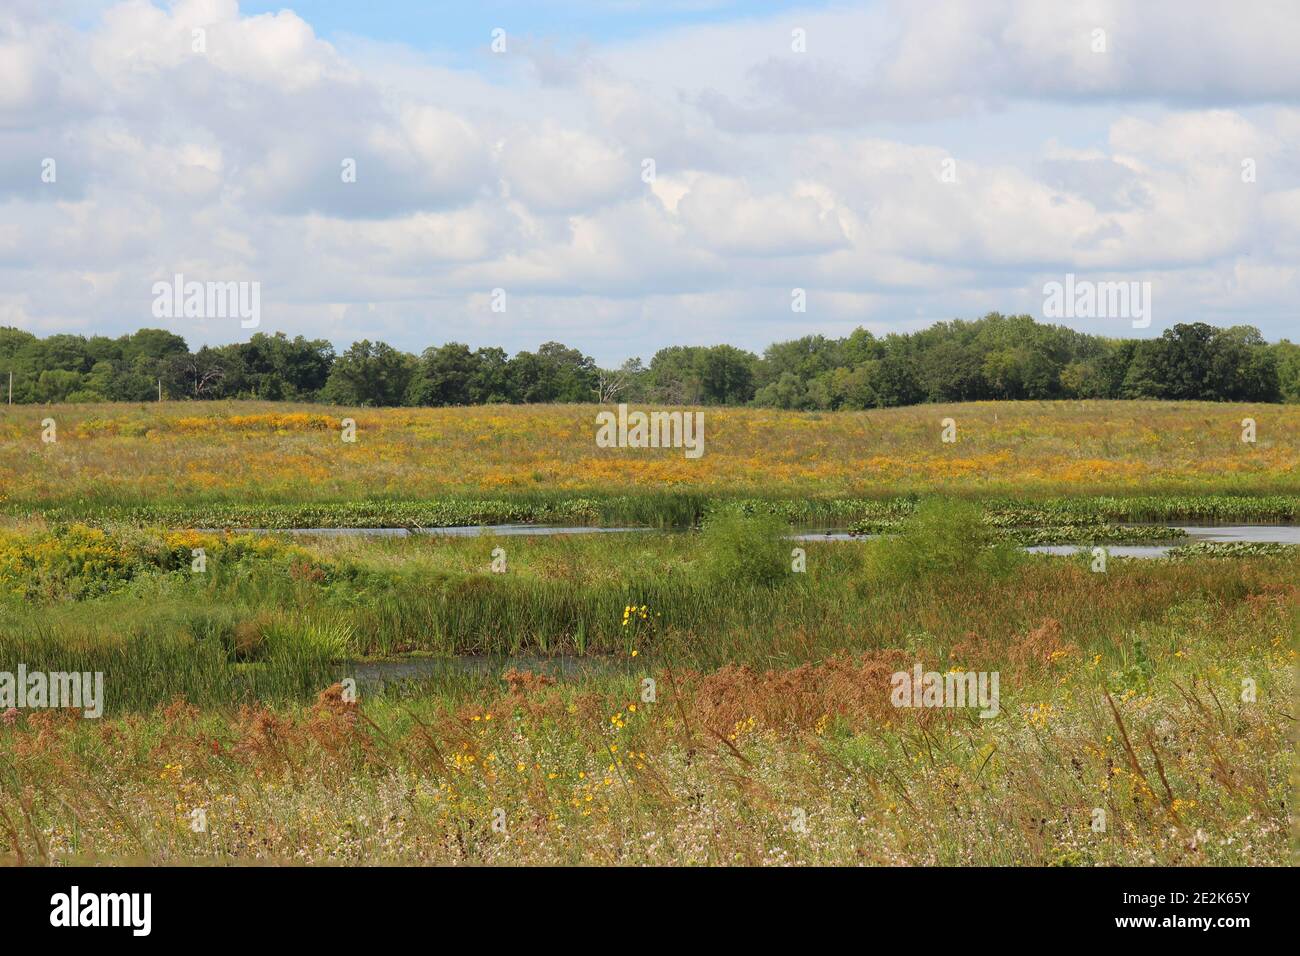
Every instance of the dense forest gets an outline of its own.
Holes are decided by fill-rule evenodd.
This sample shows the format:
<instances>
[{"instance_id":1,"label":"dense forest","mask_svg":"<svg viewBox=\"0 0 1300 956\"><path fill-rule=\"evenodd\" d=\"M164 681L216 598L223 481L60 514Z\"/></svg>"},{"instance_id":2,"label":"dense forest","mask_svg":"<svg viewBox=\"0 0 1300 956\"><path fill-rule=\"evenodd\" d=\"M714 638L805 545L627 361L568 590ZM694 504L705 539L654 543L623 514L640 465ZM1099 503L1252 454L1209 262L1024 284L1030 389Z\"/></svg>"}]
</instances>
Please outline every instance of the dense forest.
<instances>
[{"instance_id":1,"label":"dense forest","mask_svg":"<svg viewBox=\"0 0 1300 956\"><path fill-rule=\"evenodd\" d=\"M658 351L646 366L638 357L613 370L603 369L578 350L553 342L510 356L499 347L472 349L454 341L413 356L381 342L358 341L338 355L329 341L258 333L246 342L191 351L181 335L150 328L117 338L56 334L42 339L16 328L0 328L0 395L7 396L8 372L13 373L12 398L17 403L148 401L159 398L191 400L249 398L371 406L618 401L716 405L748 404L791 409L855 409L985 399L1134 398L1300 402L1300 346L1285 340L1270 345L1254 327L1217 328L1201 323L1177 324L1155 339L1113 339L1036 322L1031 317L991 314L979 320L942 322L921 331L877 337L861 328L841 340L815 335L770 345L761 356L730 346L673 346Z\"/></svg>"}]
</instances>

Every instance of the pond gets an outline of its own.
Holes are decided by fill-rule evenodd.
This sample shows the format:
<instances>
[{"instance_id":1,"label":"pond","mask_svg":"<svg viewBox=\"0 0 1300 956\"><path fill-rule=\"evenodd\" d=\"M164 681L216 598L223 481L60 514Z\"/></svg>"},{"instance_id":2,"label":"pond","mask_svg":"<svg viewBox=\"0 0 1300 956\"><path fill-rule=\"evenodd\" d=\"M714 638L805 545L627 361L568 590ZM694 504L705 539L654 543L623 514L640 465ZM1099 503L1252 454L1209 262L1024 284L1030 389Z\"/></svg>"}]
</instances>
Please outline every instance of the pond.
<instances>
[{"instance_id":1,"label":"pond","mask_svg":"<svg viewBox=\"0 0 1300 956\"><path fill-rule=\"evenodd\" d=\"M1111 556L1146 558L1161 557L1174 548L1200 542L1223 543L1276 543L1300 545L1300 525L1185 525L1176 527L1187 535L1169 544L1103 544ZM855 536L841 530L828 530L794 535L793 539L814 541L821 540L842 541L859 540L866 536ZM1027 547L1028 552L1065 555L1089 549L1092 545L1066 544L1044 544Z\"/></svg>"},{"instance_id":2,"label":"pond","mask_svg":"<svg viewBox=\"0 0 1300 956\"><path fill-rule=\"evenodd\" d=\"M421 528L316 528L294 529L246 529L255 533L279 533L306 536L338 537L342 536L401 537L416 535L456 537L499 536L532 536L654 532L681 533L684 529L663 529L640 527L553 526L548 525L504 524L498 525ZM1113 556L1152 558L1163 556L1175 547L1201 542L1222 543L1275 543L1300 545L1300 525L1260 524L1256 525L1194 525L1178 526L1187 536L1169 544L1106 544L1107 552ZM791 534L788 539L798 541L863 541L876 535L854 535L842 529L824 529ZM1033 553L1068 555L1091 546L1075 544L1043 544L1027 547Z\"/></svg>"}]
</instances>

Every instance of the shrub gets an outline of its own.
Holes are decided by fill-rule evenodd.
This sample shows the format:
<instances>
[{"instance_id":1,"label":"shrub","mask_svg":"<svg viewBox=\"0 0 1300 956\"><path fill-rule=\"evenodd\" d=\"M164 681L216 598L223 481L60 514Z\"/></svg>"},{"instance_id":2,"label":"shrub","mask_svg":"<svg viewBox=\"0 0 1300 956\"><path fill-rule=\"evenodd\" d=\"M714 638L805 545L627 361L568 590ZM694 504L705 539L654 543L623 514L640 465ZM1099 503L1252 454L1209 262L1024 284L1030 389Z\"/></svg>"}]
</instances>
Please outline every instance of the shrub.
<instances>
[{"instance_id":1,"label":"shrub","mask_svg":"<svg viewBox=\"0 0 1300 956\"><path fill-rule=\"evenodd\" d=\"M704 522L702 534L706 571L710 579L719 583L761 586L772 586L785 579L790 572L788 543L783 537L787 527L779 517L768 514L745 515L734 511L721 511L710 515Z\"/></svg>"},{"instance_id":2,"label":"shrub","mask_svg":"<svg viewBox=\"0 0 1300 956\"><path fill-rule=\"evenodd\" d=\"M1000 578L1012 572L1024 558L1024 552L984 520L979 505L957 500L933 499L921 503L913 515L903 522L897 535L883 537L868 543L865 559L872 576L886 581L901 582L932 579L937 576L958 577L974 573Z\"/></svg>"}]
</instances>

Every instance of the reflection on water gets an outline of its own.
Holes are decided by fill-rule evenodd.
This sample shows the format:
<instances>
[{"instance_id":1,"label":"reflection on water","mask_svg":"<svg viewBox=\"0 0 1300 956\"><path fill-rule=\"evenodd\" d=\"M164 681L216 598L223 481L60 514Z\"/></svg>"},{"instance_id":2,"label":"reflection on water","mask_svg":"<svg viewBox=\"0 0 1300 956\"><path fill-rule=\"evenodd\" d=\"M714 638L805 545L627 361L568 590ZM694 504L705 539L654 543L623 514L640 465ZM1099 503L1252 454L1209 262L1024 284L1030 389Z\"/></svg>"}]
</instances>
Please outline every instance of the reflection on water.
<instances>
[{"instance_id":1,"label":"reflection on water","mask_svg":"<svg viewBox=\"0 0 1300 956\"><path fill-rule=\"evenodd\" d=\"M1113 557L1153 558L1165 556L1175 545L1129 545L1103 544L1107 554ZM1029 546L1026 550L1032 553L1063 555L1070 555L1081 551L1090 553L1092 545L1043 545Z\"/></svg>"},{"instance_id":2,"label":"reflection on water","mask_svg":"<svg viewBox=\"0 0 1300 956\"><path fill-rule=\"evenodd\" d=\"M854 535L841 530L823 530L825 531L806 532L790 535L789 540L808 541L843 541L866 540L881 536L876 534L866 535Z\"/></svg>"},{"instance_id":3,"label":"reflection on water","mask_svg":"<svg viewBox=\"0 0 1300 956\"><path fill-rule=\"evenodd\" d=\"M1179 541L1178 545L1129 545L1107 544L1106 549L1109 555L1141 558L1154 558L1164 556L1174 548L1202 542L1219 543L1263 543L1300 544L1300 525L1205 525L1201 526L1181 526L1187 537ZM1073 554L1080 550L1090 550L1090 546L1068 545L1040 545L1027 548L1030 552L1063 555Z\"/></svg>"},{"instance_id":4,"label":"reflection on water","mask_svg":"<svg viewBox=\"0 0 1300 956\"><path fill-rule=\"evenodd\" d=\"M1147 558L1164 556L1174 547L1203 542L1226 543L1269 543L1300 544L1300 525L1200 525L1179 527L1188 537L1179 539L1177 545L1131 545L1103 543L1110 555L1117 556ZM793 540L816 541L845 541L869 539L878 535L852 535L841 530L833 530L796 534L791 536ZM1062 555L1069 555L1081 550L1089 550L1092 545L1066 544L1047 544L1027 547L1029 552Z\"/></svg>"},{"instance_id":5,"label":"reflection on water","mask_svg":"<svg viewBox=\"0 0 1300 956\"><path fill-rule=\"evenodd\" d=\"M255 533L279 533L308 536L327 536L404 537L411 535L466 537L489 535L512 536L533 536L644 532L679 533L685 529L662 529L641 527L554 526L519 524L422 528L317 528L295 529L246 529ZM1104 544L1111 555L1138 558L1162 557L1176 546L1205 542L1226 543L1279 543L1300 545L1300 525L1197 525L1180 527L1187 535L1174 544ZM799 541L866 541L878 535L853 535L841 528L793 533L788 539ZM1045 544L1028 547L1029 552L1062 555L1067 555L1092 547L1078 544Z\"/></svg>"},{"instance_id":6,"label":"reflection on water","mask_svg":"<svg viewBox=\"0 0 1300 956\"><path fill-rule=\"evenodd\" d=\"M1182 528L1190 538L1200 541L1270 543L1300 544L1300 525L1217 525L1213 526L1186 526Z\"/></svg>"}]
</instances>

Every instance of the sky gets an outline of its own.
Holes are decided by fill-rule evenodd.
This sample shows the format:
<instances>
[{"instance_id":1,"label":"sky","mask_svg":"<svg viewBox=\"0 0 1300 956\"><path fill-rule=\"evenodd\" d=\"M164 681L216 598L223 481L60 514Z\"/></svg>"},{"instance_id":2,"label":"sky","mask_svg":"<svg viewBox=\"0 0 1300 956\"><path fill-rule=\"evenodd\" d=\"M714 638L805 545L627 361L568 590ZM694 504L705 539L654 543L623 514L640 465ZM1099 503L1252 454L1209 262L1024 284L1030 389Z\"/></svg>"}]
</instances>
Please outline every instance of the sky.
<instances>
[{"instance_id":1,"label":"sky","mask_svg":"<svg viewBox=\"0 0 1300 956\"><path fill-rule=\"evenodd\" d=\"M170 328L194 346L240 341L259 331L329 339L339 348L366 337L413 351L450 341L517 351L558 339L612 366L670 345L732 344L753 350L799 335L902 332L994 311L1022 313L1108 336L1154 337L1177 322L1256 325L1268 339L1300 338L1300 10L1294 0L919 0L814 4L712 0L480 3L220 0L4 0L0 7L0 323L37 333L121 334L143 327ZM217 310L159 317L156 282L256 283L258 326ZM1099 309L1062 319L1048 315L1045 285L1124 282L1149 290L1150 324Z\"/></svg>"}]
</instances>

